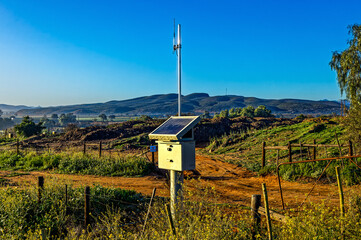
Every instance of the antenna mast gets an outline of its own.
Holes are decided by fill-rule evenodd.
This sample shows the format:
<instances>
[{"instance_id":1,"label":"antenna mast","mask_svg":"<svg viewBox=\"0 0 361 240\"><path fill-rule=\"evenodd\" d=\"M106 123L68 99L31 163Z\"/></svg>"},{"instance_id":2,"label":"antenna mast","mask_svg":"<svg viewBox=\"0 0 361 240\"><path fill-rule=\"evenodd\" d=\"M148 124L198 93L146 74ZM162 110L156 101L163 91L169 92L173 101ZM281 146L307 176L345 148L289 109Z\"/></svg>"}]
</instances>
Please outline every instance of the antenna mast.
<instances>
[{"instance_id":1,"label":"antenna mast","mask_svg":"<svg viewBox=\"0 0 361 240\"><path fill-rule=\"evenodd\" d=\"M178 25L177 40L177 44L174 44L173 46L173 50L176 51L177 51L178 61L178 67L177 71L178 79L178 116L181 116L181 26L179 23Z\"/></svg>"}]
</instances>

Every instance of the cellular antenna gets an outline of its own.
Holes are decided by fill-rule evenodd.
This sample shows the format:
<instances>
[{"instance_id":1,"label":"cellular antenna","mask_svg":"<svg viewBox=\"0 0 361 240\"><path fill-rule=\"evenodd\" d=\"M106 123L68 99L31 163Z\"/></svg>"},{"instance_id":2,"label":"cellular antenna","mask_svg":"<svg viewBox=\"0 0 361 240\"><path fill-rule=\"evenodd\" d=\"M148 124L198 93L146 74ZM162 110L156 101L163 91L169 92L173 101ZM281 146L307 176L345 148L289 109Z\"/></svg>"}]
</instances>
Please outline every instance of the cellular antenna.
<instances>
[{"instance_id":1,"label":"cellular antenna","mask_svg":"<svg viewBox=\"0 0 361 240\"><path fill-rule=\"evenodd\" d=\"M174 29L173 34L173 53L176 52L176 45L175 40L176 42L175 38L176 34L175 36L175 18L174 20L174 27L173 31Z\"/></svg>"}]
</instances>

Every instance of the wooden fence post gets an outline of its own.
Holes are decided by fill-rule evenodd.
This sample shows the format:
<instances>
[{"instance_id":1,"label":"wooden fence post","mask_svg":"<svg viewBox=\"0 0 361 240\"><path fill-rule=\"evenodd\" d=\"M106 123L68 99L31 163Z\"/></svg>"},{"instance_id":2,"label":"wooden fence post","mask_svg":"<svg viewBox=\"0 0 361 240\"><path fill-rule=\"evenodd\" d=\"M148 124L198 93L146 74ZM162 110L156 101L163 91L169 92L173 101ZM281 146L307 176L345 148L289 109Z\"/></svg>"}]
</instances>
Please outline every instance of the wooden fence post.
<instances>
[{"instance_id":1,"label":"wooden fence post","mask_svg":"<svg viewBox=\"0 0 361 240\"><path fill-rule=\"evenodd\" d=\"M151 205L152 207L153 198L155 197L156 189L157 188L154 188L152 194L149 204L147 213L145 219L141 235L143 235L146 227L147 221L150 213Z\"/></svg>"},{"instance_id":2,"label":"wooden fence post","mask_svg":"<svg viewBox=\"0 0 361 240\"><path fill-rule=\"evenodd\" d=\"M353 145L351 140L349 140L349 156L353 156Z\"/></svg>"},{"instance_id":3,"label":"wooden fence post","mask_svg":"<svg viewBox=\"0 0 361 240\"><path fill-rule=\"evenodd\" d=\"M289 157L289 162L292 162L292 149L291 142L288 142L288 147L289 155L288 153Z\"/></svg>"},{"instance_id":4,"label":"wooden fence post","mask_svg":"<svg viewBox=\"0 0 361 240\"><path fill-rule=\"evenodd\" d=\"M99 159L102 155L102 143L100 140L99 145Z\"/></svg>"},{"instance_id":5,"label":"wooden fence post","mask_svg":"<svg viewBox=\"0 0 361 240\"><path fill-rule=\"evenodd\" d=\"M279 161L279 149L277 149L277 155L276 164L278 167Z\"/></svg>"},{"instance_id":6,"label":"wooden fence post","mask_svg":"<svg viewBox=\"0 0 361 240\"><path fill-rule=\"evenodd\" d=\"M85 199L84 212L85 228L86 230L90 222L89 214L90 210L90 188L91 187L87 186L85 188Z\"/></svg>"},{"instance_id":7,"label":"wooden fence post","mask_svg":"<svg viewBox=\"0 0 361 240\"><path fill-rule=\"evenodd\" d=\"M261 195L255 195L252 195L251 202L251 209L253 225L252 228L252 236L253 240L255 238L255 234L259 231L260 227L261 220L261 216L259 212L258 213L259 208L261 205Z\"/></svg>"},{"instance_id":8,"label":"wooden fence post","mask_svg":"<svg viewBox=\"0 0 361 240\"><path fill-rule=\"evenodd\" d=\"M269 209L268 198L267 192L266 185L265 183L262 183L262 187L264 198L264 202L266 214L268 230L268 234L269 240L272 240L273 238L272 233L272 229L270 215Z\"/></svg>"},{"instance_id":9,"label":"wooden fence post","mask_svg":"<svg viewBox=\"0 0 361 240\"><path fill-rule=\"evenodd\" d=\"M41 202L42 192L44 188L44 177L42 176L38 176L38 203L40 203Z\"/></svg>"},{"instance_id":10,"label":"wooden fence post","mask_svg":"<svg viewBox=\"0 0 361 240\"><path fill-rule=\"evenodd\" d=\"M341 180L340 171L340 167L338 166L336 167L336 171L338 186L340 201L340 207L341 215L343 218L344 214L344 200L342 184Z\"/></svg>"},{"instance_id":11,"label":"wooden fence post","mask_svg":"<svg viewBox=\"0 0 361 240\"><path fill-rule=\"evenodd\" d=\"M84 140L83 145L83 155L87 154L86 153L86 142Z\"/></svg>"},{"instance_id":12,"label":"wooden fence post","mask_svg":"<svg viewBox=\"0 0 361 240\"><path fill-rule=\"evenodd\" d=\"M262 167L265 167L266 157L266 149L265 151L266 142L263 142L262 145Z\"/></svg>"},{"instance_id":13,"label":"wooden fence post","mask_svg":"<svg viewBox=\"0 0 361 240\"><path fill-rule=\"evenodd\" d=\"M69 185L65 184L65 215L67 215L68 211L68 186Z\"/></svg>"},{"instance_id":14,"label":"wooden fence post","mask_svg":"<svg viewBox=\"0 0 361 240\"><path fill-rule=\"evenodd\" d=\"M172 232L173 236L176 236L176 231L174 225L173 219L170 208L169 204L165 204L165 208L169 223L169 226Z\"/></svg>"},{"instance_id":15,"label":"wooden fence post","mask_svg":"<svg viewBox=\"0 0 361 240\"><path fill-rule=\"evenodd\" d=\"M342 184L340 173L340 168L338 165L336 168L336 173L338 185L339 195L340 199L340 203L341 221L341 231L342 239L344 239L344 230L343 219L345 210L344 207L344 200Z\"/></svg>"},{"instance_id":16,"label":"wooden fence post","mask_svg":"<svg viewBox=\"0 0 361 240\"><path fill-rule=\"evenodd\" d=\"M19 140L17 137L16 148L16 152L18 156L20 152L19 149Z\"/></svg>"},{"instance_id":17,"label":"wooden fence post","mask_svg":"<svg viewBox=\"0 0 361 240\"><path fill-rule=\"evenodd\" d=\"M156 153L152 152L152 164L155 165L155 154Z\"/></svg>"},{"instance_id":18,"label":"wooden fence post","mask_svg":"<svg viewBox=\"0 0 361 240\"><path fill-rule=\"evenodd\" d=\"M316 159L316 153L317 155L316 151L317 147L315 145L313 148L313 159ZM313 143L314 144L316 144L316 140L314 138Z\"/></svg>"},{"instance_id":19,"label":"wooden fence post","mask_svg":"<svg viewBox=\"0 0 361 240\"><path fill-rule=\"evenodd\" d=\"M302 147L302 143L300 141L299 145L300 143L300 150L301 162L303 159Z\"/></svg>"}]
</instances>

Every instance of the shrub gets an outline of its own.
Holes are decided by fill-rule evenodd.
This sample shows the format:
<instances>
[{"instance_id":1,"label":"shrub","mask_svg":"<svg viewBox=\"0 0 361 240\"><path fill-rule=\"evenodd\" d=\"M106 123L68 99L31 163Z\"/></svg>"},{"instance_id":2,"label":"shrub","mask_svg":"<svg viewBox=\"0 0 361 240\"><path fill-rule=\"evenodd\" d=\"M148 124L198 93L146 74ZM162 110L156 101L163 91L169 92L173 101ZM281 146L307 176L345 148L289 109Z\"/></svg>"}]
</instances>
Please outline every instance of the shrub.
<instances>
[{"instance_id":1,"label":"shrub","mask_svg":"<svg viewBox=\"0 0 361 240\"><path fill-rule=\"evenodd\" d=\"M29 116L25 116L20 124L15 125L14 128L17 133L21 136L25 137L29 137L35 135L40 134L42 130L45 127L43 127L41 122L37 124L36 125L33 121Z\"/></svg>"},{"instance_id":2,"label":"shrub","mask_svg":"<svg viewBox=\"0 0 361 240\"><path fill-rule=\"evenodd\" d=\"M22 154L17 155L17 154L9 152L0 153L0 169L11 170L26 170L30 171L35 170L47 170L51 169L59 173L82 174L109 176L142 176L149 173L152 167L152 164L144 158L129 156L116 159L117 158L98 158L87 155L79 154L51 154L47 153L39 155L34 153Z\"/></svg>"}]
</instances>

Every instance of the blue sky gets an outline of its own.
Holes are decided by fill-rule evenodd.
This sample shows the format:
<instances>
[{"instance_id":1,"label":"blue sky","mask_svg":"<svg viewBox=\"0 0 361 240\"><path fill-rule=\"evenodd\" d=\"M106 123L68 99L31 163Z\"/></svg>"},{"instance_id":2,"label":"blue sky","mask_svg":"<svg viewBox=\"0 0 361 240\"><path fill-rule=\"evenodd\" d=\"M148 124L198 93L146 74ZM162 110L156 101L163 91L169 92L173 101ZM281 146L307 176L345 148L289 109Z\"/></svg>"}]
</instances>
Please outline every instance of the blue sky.
<instances>
[{"instance_id":1,"label":"blue sky","mask_svg":"<svg viewBox=\"0 0 361 240\"><path fill-rule=\"evenodd\" d=\"M172 53L173 19L182 25L182 59L183 93L204 92L215 95L229 94L266 98L339 99L340 95L335 76L328 65L333 51L346 49L348 37L347 25L361 23L361 1L212 1L90 1L0 0L0 103L48 106L111 101L149 95L177 92L176 55Z\"/></svg>"}]
</instances>

